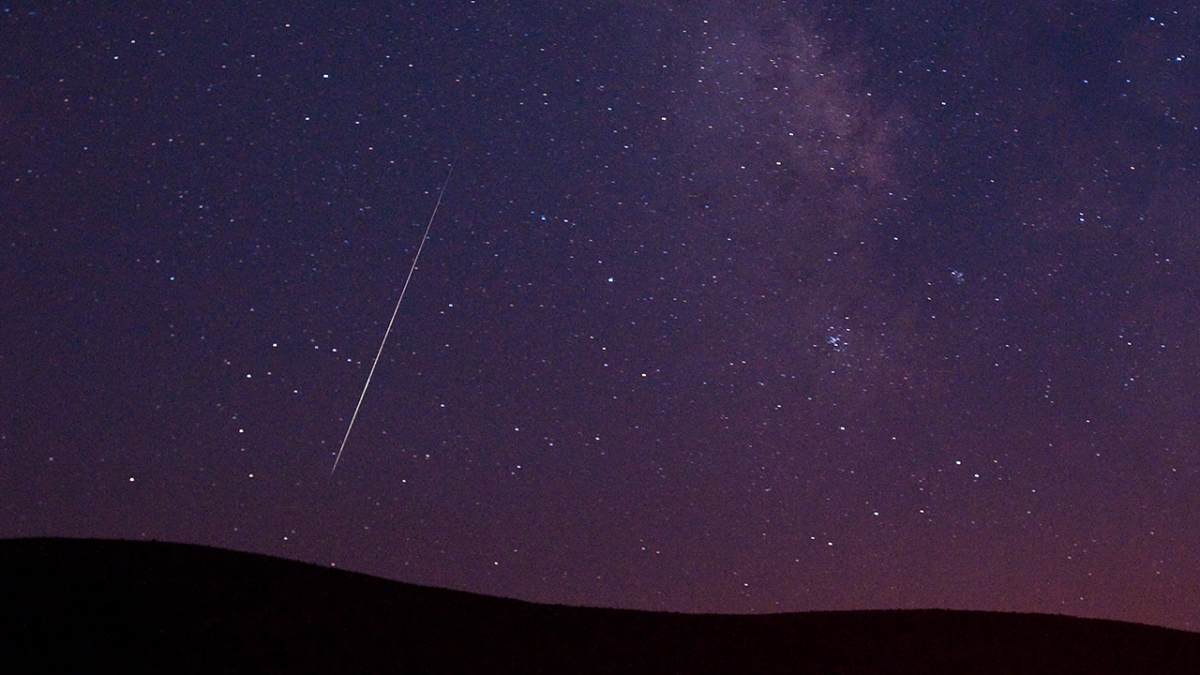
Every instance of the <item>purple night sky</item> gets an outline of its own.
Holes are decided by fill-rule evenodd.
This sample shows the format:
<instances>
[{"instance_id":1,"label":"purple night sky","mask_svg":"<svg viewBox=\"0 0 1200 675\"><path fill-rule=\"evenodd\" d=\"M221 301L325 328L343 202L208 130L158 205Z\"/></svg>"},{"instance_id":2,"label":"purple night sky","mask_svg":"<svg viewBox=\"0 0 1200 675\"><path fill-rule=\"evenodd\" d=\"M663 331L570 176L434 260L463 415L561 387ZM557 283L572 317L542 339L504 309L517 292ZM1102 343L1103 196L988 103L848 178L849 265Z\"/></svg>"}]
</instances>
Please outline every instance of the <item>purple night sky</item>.
<instances>
[{"instance_id":1,"label":"purple night sky","mask_svg":"<svg viewBox=\"0 0 1200 675\"><path fill-rule=\"evenodd\" d=\"M39 3L0 9L0 535L174 540L277 555L412 582L544 602L696 612L754 612L925 607L1058 613L1200 630L1200 41L1196 3L1078 2L514 2L197 3ZM449 166L446 194L336 474L329 472Z\"/></svg>"}]
</instances>

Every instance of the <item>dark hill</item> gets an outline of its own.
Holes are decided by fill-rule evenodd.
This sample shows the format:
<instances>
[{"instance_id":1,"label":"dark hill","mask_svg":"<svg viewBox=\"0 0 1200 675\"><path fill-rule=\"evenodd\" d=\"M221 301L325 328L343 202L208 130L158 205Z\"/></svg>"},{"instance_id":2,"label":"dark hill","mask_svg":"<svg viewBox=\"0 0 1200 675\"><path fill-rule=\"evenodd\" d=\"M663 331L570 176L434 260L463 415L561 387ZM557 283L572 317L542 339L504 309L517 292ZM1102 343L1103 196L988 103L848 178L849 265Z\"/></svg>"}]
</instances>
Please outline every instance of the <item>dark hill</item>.
<instances>
[{"instance_id":1,"label":"dark hill","mask_svg":"<svg viewBox=\"0 0 1200 675\"><path fill-rule=\"evenodd\" d=\"M0 672L176 672L633 673L1089 673L1200 673L1200 635L1135 624L1042 615L927 610L826 612L780 615L692 615L550 606L406 584L270 557L181 544L92 540L28 539L0 541Z\"/></svg>"}]
</instances>

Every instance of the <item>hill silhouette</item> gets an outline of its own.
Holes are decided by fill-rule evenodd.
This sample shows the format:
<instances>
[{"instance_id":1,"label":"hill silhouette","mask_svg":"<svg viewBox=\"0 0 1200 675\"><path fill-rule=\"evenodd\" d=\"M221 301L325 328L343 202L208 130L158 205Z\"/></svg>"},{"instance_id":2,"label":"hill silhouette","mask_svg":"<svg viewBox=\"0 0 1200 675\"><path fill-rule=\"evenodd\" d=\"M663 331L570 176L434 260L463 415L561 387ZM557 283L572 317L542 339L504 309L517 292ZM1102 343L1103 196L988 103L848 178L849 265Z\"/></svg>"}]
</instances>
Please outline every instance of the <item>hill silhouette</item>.
<instances>
[{"instance_id":1,"label":"hill silhouette","mask_svg":"<svg viewBox=\"0 0 1200 675\"><path fill-rule=\"evenodd\" d=\"M1200 634L1135 624L1044 615L934 610L820 612L770 615L694 615L545 605L413 585L266 556L173 543L59 539L0 540L0 672L378 672L427 673L1067 673L1200 673Z\"/></svg>"}]
</instances>

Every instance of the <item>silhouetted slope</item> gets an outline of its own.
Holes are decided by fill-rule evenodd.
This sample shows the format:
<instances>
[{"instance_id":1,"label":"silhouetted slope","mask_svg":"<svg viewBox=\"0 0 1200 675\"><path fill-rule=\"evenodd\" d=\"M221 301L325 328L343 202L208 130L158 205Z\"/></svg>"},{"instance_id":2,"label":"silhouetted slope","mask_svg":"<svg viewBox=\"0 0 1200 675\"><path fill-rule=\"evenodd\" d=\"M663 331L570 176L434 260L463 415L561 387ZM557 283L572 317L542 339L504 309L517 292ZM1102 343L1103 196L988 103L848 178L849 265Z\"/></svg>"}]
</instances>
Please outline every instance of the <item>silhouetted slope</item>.
<instances>
[{"instance_id":1,"label":"silhouetted slope","mask_svg":"<svg viewBox=\"0 0 1200 675\"><path fill-rule=\"evenodd\" d=\"M191 545L91 540L29 539L0 542L0 672L179 672L636 673L640 672L711 673L1200 673L1200 635L1135 624L1040 615L942 611L864 611L742 616L675 614L550 606L399 583L318 566Z\"/></svg>"}]
</instances>

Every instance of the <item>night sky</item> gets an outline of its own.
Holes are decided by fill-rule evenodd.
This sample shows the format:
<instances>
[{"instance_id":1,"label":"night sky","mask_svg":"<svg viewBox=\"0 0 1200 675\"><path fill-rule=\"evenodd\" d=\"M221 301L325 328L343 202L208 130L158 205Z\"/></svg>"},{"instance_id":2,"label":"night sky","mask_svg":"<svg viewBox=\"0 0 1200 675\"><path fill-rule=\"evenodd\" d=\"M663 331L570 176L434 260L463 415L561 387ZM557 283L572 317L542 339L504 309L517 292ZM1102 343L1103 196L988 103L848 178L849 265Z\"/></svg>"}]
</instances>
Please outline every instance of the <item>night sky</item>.
<instances>
[{"instance_id":1,"label":"night sky","mask_svg":"<svg viewBox=\"0 0 1200 675\"><path fill-rule=\"evenodd\" d=\"M161 539L260 552L412 582L544 602L695 612L756 612L923 607L1061 613L1200 630L1200 40L1200 10L1194 2L886 2L489 2L199 3L21 3L0 8L0 535ZM336 473L332 464L441 188L446 193Z\"/></svg>"}]
</instances>

